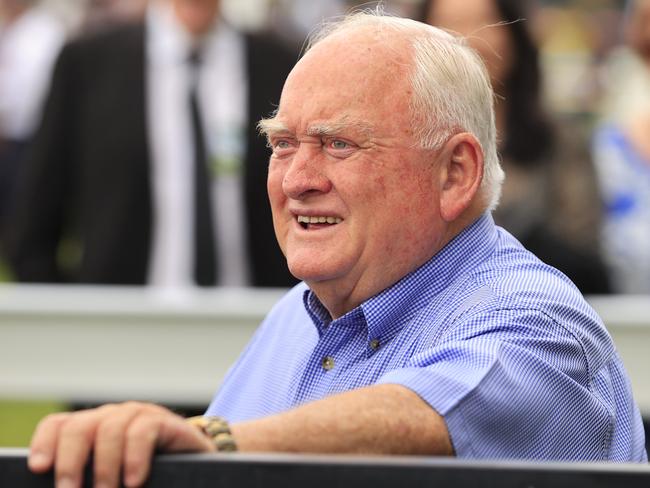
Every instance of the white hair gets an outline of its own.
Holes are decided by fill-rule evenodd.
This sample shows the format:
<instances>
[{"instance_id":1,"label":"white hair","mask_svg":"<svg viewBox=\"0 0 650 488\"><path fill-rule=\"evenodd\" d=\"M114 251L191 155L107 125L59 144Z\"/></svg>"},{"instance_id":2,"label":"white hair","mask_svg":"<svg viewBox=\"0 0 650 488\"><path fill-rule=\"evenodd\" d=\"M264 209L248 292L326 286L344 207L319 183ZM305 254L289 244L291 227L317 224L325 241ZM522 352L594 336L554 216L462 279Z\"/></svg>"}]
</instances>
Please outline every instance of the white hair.
<instances>
[{"instance_id":1,"label":"white hair","mask_svg":"<svg viewBox=\"0 0 650 488\"><path fill-rule=\"evenodd\" d=\"M385 15L379 9L375 11L362 11L348 15L339 20L323 24L319 30L311 35L306 47L306 51L330 36L362 27L372 27L383 34L383 28L389 28L384 40L389 43L392 34L399 30L409 40L413 49L413 69L411 73L412 97L410 104L413 118L413 128L422 148L429 149L439 149L454 133L471 132L480 142L484 155L484 172L481 189L486 208L492 210L497 206L504 177L497 154L495 121L493 103L494 95L485 66L479 55L468 45L464 38L453 35L438 28L412 20Z\"/></svg>"}]
</instances>

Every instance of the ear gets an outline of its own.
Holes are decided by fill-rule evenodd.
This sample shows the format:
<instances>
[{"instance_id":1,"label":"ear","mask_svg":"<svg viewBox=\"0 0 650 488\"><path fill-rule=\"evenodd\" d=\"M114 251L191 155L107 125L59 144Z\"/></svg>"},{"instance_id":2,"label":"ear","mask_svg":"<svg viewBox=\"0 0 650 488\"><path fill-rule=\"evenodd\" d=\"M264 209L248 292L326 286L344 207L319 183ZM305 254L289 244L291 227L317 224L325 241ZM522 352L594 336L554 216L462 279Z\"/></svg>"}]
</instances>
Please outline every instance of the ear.
<instances>
[{"instance_id":1,"label":"ear","mask_svg":"<svg viewBox=\"0 0 650 488\"><path fill-rule=\"evenodd\" d=\"M440 175L441 181L440 208L441 216L445 222L452 222L459 218L473 203L478 192L483 178L484 160L482 148L476 137L469 133L461 133L455 135L448 140L441 152L442 159Z\"/></svg>"}]
</instances>

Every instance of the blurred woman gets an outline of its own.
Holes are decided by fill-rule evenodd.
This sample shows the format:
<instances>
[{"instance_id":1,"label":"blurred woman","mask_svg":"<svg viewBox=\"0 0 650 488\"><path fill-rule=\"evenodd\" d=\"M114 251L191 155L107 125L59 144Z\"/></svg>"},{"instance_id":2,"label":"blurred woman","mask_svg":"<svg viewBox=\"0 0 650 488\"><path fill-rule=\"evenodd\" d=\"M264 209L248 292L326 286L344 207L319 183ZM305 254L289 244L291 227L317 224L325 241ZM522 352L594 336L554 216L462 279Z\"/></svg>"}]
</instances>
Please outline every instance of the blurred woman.
<instances>
[{"instance_id":1,"label":"blurred woman","mask_svg":"<svg viewBox=\"0 0 650 488\"><path fill-rule=\"evenodd\" d=\"M485 61L496 94L495 105L496 123L500 141L499 149L506 178L500 204L494 215L496 222L511 232L530 250L543 260L567 274L584 293L605 293L610 290L607 275L597 250L599 215L597 188L585 138L580 136L576 128L563 124L560 131L559 122L550 118L544 106L542 94L542 80L538 49L531 34L526 3L519 0L430 0L424 2L420 14L422 20L466 37L470 45L476 49Z\"/></svg>"},{"instance_id":2,"label":"blurred woman","mask_svg":"<svg viewBox=\"0 0 650 488\"><path fill-rule=\"evenodd\" d=\"M646 93L635 97L628 88L630 73L626 72L627 80L612 80L611 90L624 93L631 99L632 103L627 103L625 112L616 116L611 114L594 134L594 156L605 212L603 231L603 240L606 260L611 270L614 289L622 293L650 293L650 104L648 100L650 85L645 84ZM632 55L636 57L644 80L650 80L650 0L636 0L631 6L626 27L627 44Z\"/></svg>"}]
</instances>

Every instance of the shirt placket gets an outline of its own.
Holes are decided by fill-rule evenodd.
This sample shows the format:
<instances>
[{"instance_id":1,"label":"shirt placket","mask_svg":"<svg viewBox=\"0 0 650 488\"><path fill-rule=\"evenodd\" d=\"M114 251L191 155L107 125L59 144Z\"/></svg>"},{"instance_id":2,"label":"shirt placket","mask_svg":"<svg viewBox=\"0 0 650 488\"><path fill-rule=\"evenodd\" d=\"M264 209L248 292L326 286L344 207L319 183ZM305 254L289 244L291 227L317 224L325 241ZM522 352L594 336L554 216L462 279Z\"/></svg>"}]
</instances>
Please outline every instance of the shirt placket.
<instances>
[{"instance_id":1,"label":"shirt placket","mask_svg":"<svg viewBox=\"0 0 650 488\"><path fill-rule=\"evenodd\" d=\"M346 321L338 323L334 320L324 331L310 356L296 392L294 405L304 403L316 398L321 398L326 396L332 385L341 371L345 371L349 362L357 356L352 349L359 343L359 337L361 333L359 326Z\"/></svg>"}]
</instances>

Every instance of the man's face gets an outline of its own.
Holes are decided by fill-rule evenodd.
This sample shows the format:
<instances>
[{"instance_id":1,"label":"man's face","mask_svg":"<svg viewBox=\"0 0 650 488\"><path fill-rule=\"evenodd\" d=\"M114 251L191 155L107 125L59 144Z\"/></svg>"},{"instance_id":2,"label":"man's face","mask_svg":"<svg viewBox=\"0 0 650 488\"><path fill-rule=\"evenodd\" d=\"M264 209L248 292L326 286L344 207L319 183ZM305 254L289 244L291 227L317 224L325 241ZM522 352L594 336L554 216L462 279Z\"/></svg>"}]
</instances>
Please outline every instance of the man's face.
<instances>
[{"instance_id":1,"label":"man's face","mask_svg":"<svg viewBox=\"0 0 650 488\"><path fill-rule=\"evenodd\" d=\"M211 28L219 14L219 8L220 0L172 0L174 10L177 17L187 30L191 34L198 37L204 34Z\"/></svg>"},{"instance_id":2,"label":"man's face","mask_svg":"<svg viewBox=\"0 0 650 488\"><path fill-rule=\"evenodd\" d=\"M346 39L339 35L317 44L294 68L285 85L277 115L269 125L269 139L273 149L269 170L268 187L277 237L293 275L306 281L317 292L328 286L341 295L358 295L362 301L388 286L427 260L437 251L440 238L439 188L434 151L420 150L412 132L412 120L409 105L411 94L409 75L411 69L410 54L405 46L384 47L381 43L364 42L364 38Z\"/></svg>"}]
</instances>

